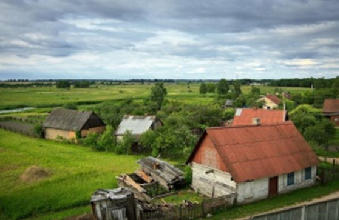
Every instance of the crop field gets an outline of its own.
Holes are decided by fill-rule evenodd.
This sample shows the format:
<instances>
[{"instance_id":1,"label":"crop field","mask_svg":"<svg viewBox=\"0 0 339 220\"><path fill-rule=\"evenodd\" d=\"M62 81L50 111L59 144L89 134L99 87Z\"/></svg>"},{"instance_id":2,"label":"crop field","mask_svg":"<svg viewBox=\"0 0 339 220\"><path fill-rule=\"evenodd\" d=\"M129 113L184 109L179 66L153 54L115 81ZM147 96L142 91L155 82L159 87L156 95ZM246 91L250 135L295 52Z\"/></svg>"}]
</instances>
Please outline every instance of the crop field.
<instances>
[{"instance_id":1,"label":"crop field","mask_svg":"<svg viewBox=\"0 0 339 220\"><path fill-rule=\"evenodd\" d=\"M53 87L20 88L0 88L0 109L9 109L27 106L32 107L51 107L60 106L69 103L74 103L78 105L85 105L96 104L104 101L113 100L120 101L127 98L132 99L143 99L149 97L153 84L128 84L124 85L100 85L96 87L86 88L80 88L60 89ZM190 103L206 103L214 100L216 93L208 93L207 95L203 96L199 94L199 83L193 83L189 84L185 83L172 84L165 84L168 94L166 98L170 100L178 100ZM287 88L282 87L282 91L289 91L292 93L303 93L311 90L308 88ZM274 91L274 87L264 86L259 86L262 94L271 93ZM250 92L250 86L243 86L242 90L245 94Z\"/></svg>"},{"instance_id":2,"label":"crop field","mask_svg":"<svg viewBox=\"0 0 339 220\"><path fill-rule=\"evenodd\" d=\"M99 188L111 188L117 186L115 178L118 174L132 172L139 166L136 162L138 156L118 156L112 153L104 153L94 152L88 148L45 140L29 138L24 136L9 132L0 129L0 219L14 219L31 218L38 214L53 212L79 207L87 206L92 193ZM38 168L38 173L27 172Z\"/></svg>"}]
</instances>

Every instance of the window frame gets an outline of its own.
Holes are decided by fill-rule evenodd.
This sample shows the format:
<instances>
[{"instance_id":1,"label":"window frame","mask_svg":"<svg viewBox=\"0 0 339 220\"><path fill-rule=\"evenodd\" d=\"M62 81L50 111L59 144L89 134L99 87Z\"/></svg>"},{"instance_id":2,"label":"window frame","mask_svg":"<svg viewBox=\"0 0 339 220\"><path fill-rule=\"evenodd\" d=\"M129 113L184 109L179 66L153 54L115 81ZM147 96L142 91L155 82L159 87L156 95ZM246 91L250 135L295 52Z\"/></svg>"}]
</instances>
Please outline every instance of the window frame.
<instances>
[{"instance_id":1,"label":"window frame","mask_svg":"<svg viewBox=\"0 0 339 220\"><path fill-rule=\"evenodd\" d=\"M306 181L307 180L308 180L312 178L312 167L308 167L306 168L305 169L305 177L304 175Z\"/></svg>"},{"instance_id":2,"label":"window frame","mask_svg":"<svg viewBox=\"0 0 339 220\"><path fill-rule=\"evenodd\" d=\"M292 173L288 173L287 176L287 186L289 186L294 185L295 181L294 175L295 176L294 172L290 172Z\"/></svg>"}]
</instances>

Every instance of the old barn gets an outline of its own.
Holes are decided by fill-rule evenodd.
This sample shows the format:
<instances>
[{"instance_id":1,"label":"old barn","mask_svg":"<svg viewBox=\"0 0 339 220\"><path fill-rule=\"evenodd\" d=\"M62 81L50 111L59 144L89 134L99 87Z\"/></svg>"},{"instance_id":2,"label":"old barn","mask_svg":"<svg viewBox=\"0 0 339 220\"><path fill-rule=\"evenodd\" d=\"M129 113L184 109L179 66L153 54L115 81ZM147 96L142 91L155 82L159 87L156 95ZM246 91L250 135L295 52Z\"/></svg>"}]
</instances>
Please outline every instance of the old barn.
<instances>
[{"instance_id":1,"label":"old barn","mask_svg":"<svg viewBox=\"0 0 339 220\"><path fill-rule=\"evenodd\" d=\"M56 139L59 137L69 140L76 138L76 132L79 131L82 137L86 137L89 132L95 132L100 133L104 132L106 127L104 123L94 112L90 111L82 111L72 110L60 108L55 108L50 114L44 122L43 125L46 140L47 139Z\"/></svg>"},{"instance_id":2,"label":"old barn","mask_svg":"<svg viewBox=\"0 0 339 220\"><path fill-rule=\"evenodd\" d=\"M236 193L237 202L244 203L266 198L275 195L315 184L316 168L318 161L317 157L311 148L298 131L292 122L282 122L277 124L265 125L254 125L226 127L209 128L205 130L188 159L186 164L191 164L193 176L192 179L192 187L197 191L210 197L216 197Z\"/></svg>"}]
</instances>

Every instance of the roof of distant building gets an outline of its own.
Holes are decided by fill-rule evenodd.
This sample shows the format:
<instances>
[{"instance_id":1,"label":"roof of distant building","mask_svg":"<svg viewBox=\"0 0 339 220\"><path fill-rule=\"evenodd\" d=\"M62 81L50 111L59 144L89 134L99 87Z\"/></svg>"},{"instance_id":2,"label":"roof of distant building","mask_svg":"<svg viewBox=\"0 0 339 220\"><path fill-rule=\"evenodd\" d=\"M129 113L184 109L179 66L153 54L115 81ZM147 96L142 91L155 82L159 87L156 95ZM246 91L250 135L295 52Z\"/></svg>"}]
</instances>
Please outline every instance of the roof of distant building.
<instances>
[{"instance_id":1,"label":"roof of distant building","mask_svg":"<svg viewBox=\"0 0 339 220\"><path fill-rule=\"evenodd\" d=\"M91 111L80 111L67 109L59 108L55 108L46 119L43 124L44 129L45 128L54 128L63 130L67 130L74 131L81 130L88 120L90 119L91 115L95 115L98 121L99 120L102 125L105 125L98 116L97 116Z\"/></svg>"},{"instance_id":2,"label":"roof of distant building","mask_svg":"<svg viewBox=\"0 0 339 220\"><path fill-rule=\"evenodd\" d=\"M260 124L269 124L286 121L287 115L287 111L285 110L270 110L266 109L250 108L237 108L235 114L232 125L251 125L252 123L252 119L255 118L259 118L260 120Z\"/></svg>"},{"instance_id":3,"label":"roof of distant building","mask_svg":"<svg viewBox=\"0 0 339 220\"><path fill-rule=\"evenodd\" d=\"M132 135L140 135L145 132L150 128L152 124L157 118L156 116L139 116L125 115L122 120L118 127L117 132L116 130L115 135L124 135L126 131L130 131Z\"/></svg>"},{"instance_id":4,"label":"roof of distant building","mask_svg":"<svg viewBox=\"0 0 339 220\"><path fill-rule=\"evenodd\" d=\"M326 99L324 100L323 111L325 113L339 113L339 99Z\"/></svg>"},{"instance_id":5,"label":"roof of distant building","mask_svg":"<svg viewBox=\"0 0 339 220\"><path fill-rule=\"evenodd\" d=\"M265 96L268 100L269 99L276 104L279 105L281 101L276 95L267 95Z\"/></svg>"}]
</instances>

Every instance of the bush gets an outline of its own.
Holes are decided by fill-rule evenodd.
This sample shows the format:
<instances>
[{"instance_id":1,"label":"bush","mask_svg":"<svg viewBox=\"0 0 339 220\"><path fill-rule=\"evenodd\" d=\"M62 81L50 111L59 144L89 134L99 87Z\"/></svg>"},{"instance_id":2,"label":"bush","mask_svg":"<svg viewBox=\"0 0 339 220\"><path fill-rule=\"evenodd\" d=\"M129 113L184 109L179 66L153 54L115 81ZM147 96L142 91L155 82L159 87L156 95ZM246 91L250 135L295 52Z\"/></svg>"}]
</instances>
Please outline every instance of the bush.
<instances>
[{"instance_id":1,"label":"bush","mask_svg":"<svg viewBox=\"0 0 339 220\"><path fill-rule=\"evenodd\" d=\"M190 185L192 182L192 170L190 166L186 166L185 169L184 175L185 179L187 185Z\"/></svg>"},{"instance_id":2,"label":"bush","mask_svg":"<svg viewBox=\"0 0 339 220\"><path fill-rule=\"evenodd\" d=\"M117 146L116 146L115 150L117 154L124 154L128 155L135 140L134 137L130 131L126 131L124 135L122 140L118 142Z\"/></svg>"},{"instance_id":3,"label":"bush","mask_svg":"<svg viewBox=\"0 0 339 220\"><path fill-rule=\"evenodd\" d=\"M36 136L37 134L37 137L42 138L44 137L44 130L41 124L36 124L35 126L34 124L33 131Z\"/></svg>"}]
</instances>

